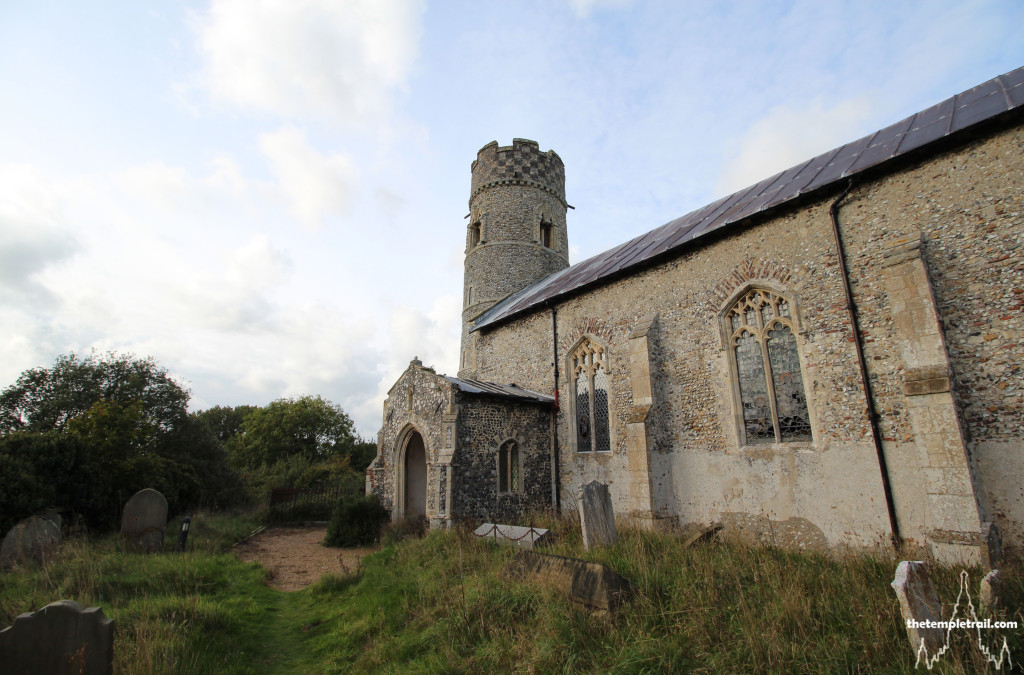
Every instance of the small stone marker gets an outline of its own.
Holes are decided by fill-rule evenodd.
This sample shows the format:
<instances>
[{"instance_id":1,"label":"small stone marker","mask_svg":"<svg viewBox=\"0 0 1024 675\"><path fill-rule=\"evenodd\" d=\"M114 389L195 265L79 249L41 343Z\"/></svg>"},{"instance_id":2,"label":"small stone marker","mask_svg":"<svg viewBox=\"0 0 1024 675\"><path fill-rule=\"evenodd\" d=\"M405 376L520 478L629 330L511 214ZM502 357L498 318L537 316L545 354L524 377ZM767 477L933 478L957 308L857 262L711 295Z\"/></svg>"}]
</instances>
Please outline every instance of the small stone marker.
<instances>
[{"instance_id":1,"label":"small stone marker","mask_svg":"<svg viewBox=\"0 0 1024 675\"><path fill-rule=\"evenodd\" d=\"M513 578L520 579L531 578L542 583L548 583L575 602L593 608L614 612L631 594L631 587L627 580L613 571L604 564L532 551L519 551L505 569Z\"/></svg>"},{"instance_id":2,"label":"small stone marker","mask_svg":"<svg viewBox=\"0 0 1024 675\"><path fill-rule=\"evenodd\" d=\"M709 540L722 530L724 526L720 523L714 523L691 535L683 544L683 548L689 548L697 543Z\"/></svg>"},{"instance_id":3,"label":"small stone marker","mask_svg":"<svg viewBox=\"0 0 1024 675\"><path fill-rule=\"evenodd\" d=\"M472 533L476 536L482 538L489 538L496 542L515 545L521 548L530 549L550 542L551 536L548 529L540 528L484 523Z\"/></svg>"},{"instance_id":4,"label":"small stone marker","mask_svg":"<svg viewBox=\"0 0 1024 675\"><path fill-rule=\"evenodd\" d=\"M7 569L16 565L31 563L41 564L53 557L62 541L61 529L50 519L39 516L32 516L15 525L6 535L0 548L0 568Z\"/></svg>"},{"instance_id":5,"label":"small stone marker","mask_svg":"<svg viewBox=\"0 0 1024 675\"><path fill-rule=\"evenodd\" d=\"M108 675L113 672L113 619L105 618L100 607L85 608L78 602L65 600L52 603L35 612L18 615L12 626L0 632L0 671L14 675L43 673L57 675Z\"/></svg>"},{"instance_id":6,"label":"small stone marker","mask_svg":"<svg viewBox=\"0 0 1024 675\"><path fill-rule=\"evenodd\" d=\"M979 603L981 609L985 612L990 613L998 607L1001 583L1001 578L998 570L992 570L983 578L980 584Z\"/></svg>"},{"instance_id":7,"label":"small stone marker","mask_svg":"<svg viewBox=\"0 0 1024 675\"><path fill-rule=\"evenodd\" d=\"M607 485L600 483L595 480L583 486L580 498L580 517L583 542L586 550L607 546L617 543L617 535L610 495Z\"/></svg>"},{"instance_id":8,"label":"small stone marker","mask_svg":"<svg viewBox=\"0 0 1024 675\"><path fill-rule=\"evenodd\" d=\"M162 550L167 519L168 503L164 496L158 491L148 488L139 491L129 499L124 508L120 533L134 543L142 547L149 552L157 552Z\"/></svg>"},{"instance_id":9,"label":"small stone marker","mask_svg":"<svg viewBox=\"0 0 1024 675\"><path fill-rule=\"evenodd\" d=\"M928 621L937 622L942 621L940 601L931 580L924 562L918 561L903 561L898 564L894 580L891 584L898 596L901 612L912 648L915 654L919 654L923 643L927 655L935 655L945 644L945 629L937 627L929 627L913 624Z\"/></svg>"}]
</instances>

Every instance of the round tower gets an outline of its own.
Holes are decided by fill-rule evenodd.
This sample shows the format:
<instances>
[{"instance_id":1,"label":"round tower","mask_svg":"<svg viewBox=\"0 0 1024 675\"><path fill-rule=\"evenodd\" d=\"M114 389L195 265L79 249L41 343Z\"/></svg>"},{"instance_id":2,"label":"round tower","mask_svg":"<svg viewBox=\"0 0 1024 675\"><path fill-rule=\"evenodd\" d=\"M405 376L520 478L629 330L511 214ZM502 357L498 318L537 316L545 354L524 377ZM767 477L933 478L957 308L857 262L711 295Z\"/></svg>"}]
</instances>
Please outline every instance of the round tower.
<instances>
[{"instance_id":1,"label":"round tower","mask_svg":"<svg viewBox=\"0 0 1024 675\"><path fill-rule=\"evenodd\" d=\"M536 141L514 138L512 146L500 147L493 141L481 149L471 167L472 175L465 257L462 347L459 377L477 377L478 363L474 334L469 332L476 317L499 301L549 275L568 267L568 244L563 162L554 151L541 152Z\"/></svg>"}]
</instances>

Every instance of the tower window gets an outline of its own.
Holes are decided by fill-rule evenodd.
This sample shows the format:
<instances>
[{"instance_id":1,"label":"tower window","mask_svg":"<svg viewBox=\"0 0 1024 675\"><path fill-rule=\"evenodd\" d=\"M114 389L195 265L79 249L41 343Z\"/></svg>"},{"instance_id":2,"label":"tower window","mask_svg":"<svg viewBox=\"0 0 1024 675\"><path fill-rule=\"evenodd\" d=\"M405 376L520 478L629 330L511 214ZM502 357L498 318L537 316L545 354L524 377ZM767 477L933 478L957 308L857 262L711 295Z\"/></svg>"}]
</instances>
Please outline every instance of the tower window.
<instances>
[{"instance_id":1,"label":"tower window","mask_svg":"<svg viewBox=\"0 0 1024 675\"><path fill-rule=\"evenodd\" d=\"M498 465L499 479L498 492L504 494L521 492L521 464L519 444L513 440L507 440L500 446L498 454Z\"/></svg>"},{"instance_id":2,"label":"tower window","mask_svg":"<svg viewBox=\"0 0 1024 675\"><path fill-rule=\"evenodd\" d=\"M609 383L603 348L587 338L572 352L571 363L575 384L574 409L576 448L578 452L610 452Z\"/></svg>"},{"instance_id":3,"label":"tower window","mask_svg":"<svg viewBox=\"0 0 1024 675\"><path fill-rule=\"evenodd\" d=\"M473 248L480 244L481 238L481 225L479 221L478 221L471 224L470 229L470 248Z\"/></svg>"},{"instance_id":4,"label":"tower window","mask_svg":"<svg viewBox=\"0 0 1024 675\"><path fill-rule=\"evenodd\" d=\"M724 316L729 335L742 419L741 431L745 444L777 443L812 440L808 409L803 383L795 334L797 330L789 301L772 291L754 288L739 298Z\"/></svg>"},{"instance_id":5,"label":"tower window","mask_svg":"<svg viewBox=\"0 0 1024 675\"><path fill-rule=\"evenodd\" d=\"M552 248L552 235L553 225L550 221L542 220L540 224L540 243L546 248Z\"/></svg>"}]
</instances>

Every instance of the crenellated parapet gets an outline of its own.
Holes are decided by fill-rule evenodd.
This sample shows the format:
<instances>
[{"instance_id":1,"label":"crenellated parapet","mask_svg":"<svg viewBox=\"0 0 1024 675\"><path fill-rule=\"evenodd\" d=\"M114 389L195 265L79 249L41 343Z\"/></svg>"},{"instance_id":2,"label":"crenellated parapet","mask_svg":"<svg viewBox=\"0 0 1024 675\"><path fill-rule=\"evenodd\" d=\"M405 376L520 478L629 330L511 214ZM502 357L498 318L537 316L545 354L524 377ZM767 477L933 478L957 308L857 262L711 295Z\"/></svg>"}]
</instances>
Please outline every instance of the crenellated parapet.
<instances>
[{"instance_id":1,"label":"crenellated parapet","mask_svg":"<svg viewBox=\"0 0 1024 675\"><path fill-rule=\"evenodd\" d=\"M564 166L560 157L552 149L545 152L540 151L538 143L532 140L516 138L511 146L499 146L495 140L481 148L476 159L472 164L472 175L470 205L481 190L496 185L523 185L541 189L553 195L565 205L565 177Z\"/></svg>"}]
</instances>

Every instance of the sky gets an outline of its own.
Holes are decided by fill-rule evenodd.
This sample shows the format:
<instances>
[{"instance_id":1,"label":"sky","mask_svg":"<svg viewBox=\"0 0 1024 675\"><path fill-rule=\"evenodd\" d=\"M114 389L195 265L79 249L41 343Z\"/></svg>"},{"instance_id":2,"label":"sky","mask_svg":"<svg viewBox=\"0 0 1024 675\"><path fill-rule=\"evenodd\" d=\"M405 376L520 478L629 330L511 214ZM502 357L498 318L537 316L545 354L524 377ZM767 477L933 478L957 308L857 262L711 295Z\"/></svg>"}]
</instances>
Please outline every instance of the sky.
<instances>
[{"instance_id":1,"label":"sky","mask_svg":"<svg viewBox=\"0 0 1024 675\"><path fill-rule=\"evenodd\" d=\"M257 0L76 2L0 0L0 390L29 368L51 365L60 354L116 351L154 358L191 392L191 409L266 403L278 398L318 394L344 407L362 436L375 439L387 390L415 356L444 374L457 372L463 258L471 163L483 145L526 137L559 154L565 165L571 262L589 257L822 152L862 136L1024 63L1024 2L733 1L523 0L512 2L396 0Z\"/></svg>"}]
</instances>

